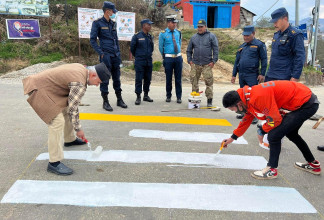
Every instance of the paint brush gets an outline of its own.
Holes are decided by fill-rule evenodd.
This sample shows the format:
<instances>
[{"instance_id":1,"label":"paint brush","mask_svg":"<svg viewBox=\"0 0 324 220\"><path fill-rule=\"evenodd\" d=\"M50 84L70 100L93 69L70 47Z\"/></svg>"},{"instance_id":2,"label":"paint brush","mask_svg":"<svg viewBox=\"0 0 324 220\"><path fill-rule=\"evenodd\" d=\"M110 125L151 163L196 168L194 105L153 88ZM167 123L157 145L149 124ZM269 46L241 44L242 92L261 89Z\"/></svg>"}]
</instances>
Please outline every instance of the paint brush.
<instances>
[{"instance_id":1,"label":"paint brush","mask_svg":"<svg viewBox=\"0 0 324 220\"><path fill-rule=\"evenodd\" d=\"M98 146L93 152L92 149L90 142L86 139L83 140L88 144L88 147L91 153L91 158L96 158L100 156L102 152L103 148L102 146Z\"/></svg>"},{"instance_id":2,"label":"paint brush","mask_svg":"<svg viewBox=\"0 0 324 220\"><path fill-rule=\"evenodd\" d=\"M220 154L220 153L224 147L225 142L224 140L221 144L221 146L217 153L216 152L216 156Z\"/></svg>"}]
</instances>

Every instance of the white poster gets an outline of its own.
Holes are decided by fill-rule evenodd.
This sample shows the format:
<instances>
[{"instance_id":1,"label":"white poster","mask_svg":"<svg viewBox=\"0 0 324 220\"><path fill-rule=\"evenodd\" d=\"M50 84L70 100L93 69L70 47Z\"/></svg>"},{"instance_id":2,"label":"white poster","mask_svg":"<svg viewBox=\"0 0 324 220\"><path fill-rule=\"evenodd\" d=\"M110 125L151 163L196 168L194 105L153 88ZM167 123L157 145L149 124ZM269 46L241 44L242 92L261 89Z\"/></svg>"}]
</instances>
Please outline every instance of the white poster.
<instances>
[{"instance_id":1,"label":"white poster","mask_svg":"<svg viewBox=\"0 0 324 220\"><path fill-rule=\"evenodd\" d=\"M92 22L103 16L103 10L101 9L79 8L78 9L78 22L79 34L79 38L90 38L90 34L92 25ZM135 34L135 13L129 12L123 12L119 11L116 15L118 39L122 41L131 41L132 36Z\"/></svg>"}]
</instances>

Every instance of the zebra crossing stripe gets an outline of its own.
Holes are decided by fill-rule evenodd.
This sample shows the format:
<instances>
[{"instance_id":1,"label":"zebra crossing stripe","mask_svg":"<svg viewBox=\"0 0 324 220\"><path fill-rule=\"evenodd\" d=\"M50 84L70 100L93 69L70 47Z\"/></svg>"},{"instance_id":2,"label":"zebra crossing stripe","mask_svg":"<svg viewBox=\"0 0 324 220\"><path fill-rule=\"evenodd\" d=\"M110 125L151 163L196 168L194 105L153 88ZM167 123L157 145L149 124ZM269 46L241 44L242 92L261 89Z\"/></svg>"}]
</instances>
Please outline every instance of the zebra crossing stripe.
<instances>
[{"instance_id":1,"label":"zebra crossing stripe","mask_svg":"<svg viewBox=\"0 0 324 220\"><path fill-rule=\"evenodd\" d=\"M114 182L88 182L66 181L48 181L26 180L17 180L5 195L0 203L54 204L82 206L99 207L143 207L164 208L185 209L206 210L260 212L295 213L316 213L317 211L299 192L292 188L259 186L229 185L203 184L179 184L157 183L136 183Z\"/></svg>"},{"instance_id":2,"label":"zebra crossing stripe","mask_svg":"<svg viewBox=\"0 0 324 220\"><path fill-rule=\"evenodd\" d=\"M111 150L107 151L103 151L100 156L95 158L91 157L90 151L64 151L64 159L81 160L94 161L111 162L134 163L156 163L175 164L198 165L205 165L220 168L242 169L255 170L262 169L266 166L267 162L263 157L259 156L250 156L234 155L222 154L218 155L205 153L195 153L175 152L153 151L139 151L117 150ZM35 160L49 160L49 153L41 153Z\"/></svg>"},{"instance_id":3,"label":"zebra crossing stripe","mask_svg":"<svg viewBox=\"0 0 324 220\"><path fill-rule=\"evenodd\" d=\"M220 133L198 132L180 132L168 131L152 130L138 129L134 129L129 132L129 136L133 137L150 138L156 138L166 140L186 141L203 142L210 142L221 143L223 140L231 137L231 134ZM248 144L248 143L242 136L232 143L237 144Z\"/></svg>"}]
</instances>

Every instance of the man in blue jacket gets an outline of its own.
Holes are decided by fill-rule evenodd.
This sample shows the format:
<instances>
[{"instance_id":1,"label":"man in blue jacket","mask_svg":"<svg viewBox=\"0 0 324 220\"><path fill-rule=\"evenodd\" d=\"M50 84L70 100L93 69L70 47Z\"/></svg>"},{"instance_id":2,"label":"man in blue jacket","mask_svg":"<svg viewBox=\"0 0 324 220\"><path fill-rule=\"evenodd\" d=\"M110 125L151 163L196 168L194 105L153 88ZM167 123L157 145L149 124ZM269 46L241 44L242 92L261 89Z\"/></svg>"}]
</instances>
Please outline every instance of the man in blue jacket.
<instances>
[{"instance_id":1,"label":"man in blue jacket","mask_svg":"<svg viewBox=\"0 0 324 220\"><path fill-rule=\"evenodd\" d=\"M154 48L153 36L149 34L153 22L148 19L145 19L141 21L142 30L133 36L131 42L131 52L135 59L135 69L136 73L135 82L135 93L137 94L137 98L134 105L140 105L141 101L142 85L143 78L144 79L144 83L143 87L144 93L143 101L152 102L154 101L148 96L152 75L152 55Z\"/></svg>"},{"instance_id":2,"label":"man in blue jacket","mask_svg":"<svg viewBox=\"0 0 324 220\"><path fill-rule=\"evenodd\" d=\"M178 22L173 16L167 16L167 28L160 33L159 38L159 50L163 58L163 64L165 69L166 79L166 102L171 102L172 90L172 78L173 72L175 77L175 83L176 91L177 103L181 104L182 90L182 73L183 61L181 53L181 45L182 41L181 36L181 32L176 29L176 26Z\"/></svg>"},{"instance_id":3,"label":"man in blue jacket","mask_svg":"<svg viewBox=\"0 0 324 220\"><path fill-rule=\"evenodd\" d=\"M103 5L104 17L100 18L93 22L91 31L90 36L90 41L91 45L95 50L99 54L100 62L104 62L111 73L113 82L113 86L117 99L117 105L123 108L127 108L127 106L124 102L121 95L122 89L121 90L120 73L120 64L121 62L119 45L117 33L116 24L113 20L117 11L114 4L110 2L105 1ZM103 108L108 111L113 111L113 110L109 103L108 98L108 87L109 81L106 83L101 83L100 86L101 95L103 99ZM100 47L97 42L97 38L99 38Z\"/></svg>"},{"instance_id":4,"label":"man in blue jacket","mask_svg":"<svg viewBox=\"0 0 324 220\"><path fill-rule=\"evenodd\" d=\"M272 19L270 22L274 23L274 26L277 31L274 35L272 42L272 51L270 61L270 65L268 71L266 75L265 81L281 80L285 80L298 81L302 72L303 67L305 60L305 56L304 39L303 35L301 31L295 28L290 26L289 21L289 16L287 10L284 8L279 8L271 14Z\"/></svg>"}]
</instances>

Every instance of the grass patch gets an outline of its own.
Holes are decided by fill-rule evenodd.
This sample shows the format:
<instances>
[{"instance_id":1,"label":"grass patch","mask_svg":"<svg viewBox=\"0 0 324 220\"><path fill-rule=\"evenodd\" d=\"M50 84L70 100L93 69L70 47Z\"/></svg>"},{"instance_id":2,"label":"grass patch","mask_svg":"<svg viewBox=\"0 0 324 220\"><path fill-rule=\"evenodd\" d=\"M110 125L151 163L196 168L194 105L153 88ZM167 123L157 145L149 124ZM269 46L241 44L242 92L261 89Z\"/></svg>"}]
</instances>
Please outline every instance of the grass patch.
<instances>
[{"instance_id":1,"label":"grass patch","mask_svg":"<svg viewBox=\"0 0 324 220\"><path fill-rule=\"evenodd\" d=\"M49 63L63 59L63 55L61 53L57 52L56 53L48 54L50 55L40 56L35 58L29 61L33 65L39 63Z\"/></svg>"},{"instance_id":2,"label":"grass patch","mask_svg":"<svg viewBox=\"0 0 324 220\"><path fill-rule=\"evenodd\" d=\"M158 61L157 61L153 63L153 71L160 71L162 64L162 62Z\"/></svg>"},{"instance_id":3,"label":"grass patch","mask_svg":"<svg viewBox=\"0 0 324 220\"><path fill-rule=\"evenodd\" d=\"M308 66L304 67L302 72L306 75L315 74L323 75L323 74L322 72L317 70L312 66Z\"/></svg>"}]
</instances>

